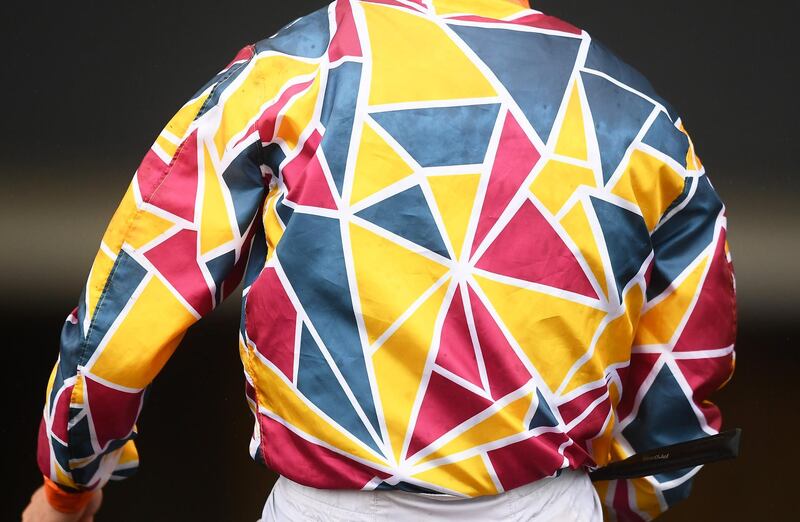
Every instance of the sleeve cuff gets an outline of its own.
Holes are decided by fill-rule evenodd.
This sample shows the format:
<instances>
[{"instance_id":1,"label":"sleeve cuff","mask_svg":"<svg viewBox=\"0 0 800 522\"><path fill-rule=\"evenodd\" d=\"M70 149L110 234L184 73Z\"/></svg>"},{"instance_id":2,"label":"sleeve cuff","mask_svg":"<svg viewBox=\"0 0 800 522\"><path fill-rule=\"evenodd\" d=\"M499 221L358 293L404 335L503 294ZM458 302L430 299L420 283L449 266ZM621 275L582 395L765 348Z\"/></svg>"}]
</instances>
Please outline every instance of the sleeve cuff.
<instances>
[{"instance_id":1,"label":"sleeve cuff","mask_svg":"<svg viewBox=\"0 0 800 522\"><path fill-rule=\"evenodd\" d=\"M61 489L55 482L44 476L44 489L47 500L51 507L62 513L78 513L83 511L91 499L95 492L92 490L70 493Z\"/></svg>"}]
</instances>

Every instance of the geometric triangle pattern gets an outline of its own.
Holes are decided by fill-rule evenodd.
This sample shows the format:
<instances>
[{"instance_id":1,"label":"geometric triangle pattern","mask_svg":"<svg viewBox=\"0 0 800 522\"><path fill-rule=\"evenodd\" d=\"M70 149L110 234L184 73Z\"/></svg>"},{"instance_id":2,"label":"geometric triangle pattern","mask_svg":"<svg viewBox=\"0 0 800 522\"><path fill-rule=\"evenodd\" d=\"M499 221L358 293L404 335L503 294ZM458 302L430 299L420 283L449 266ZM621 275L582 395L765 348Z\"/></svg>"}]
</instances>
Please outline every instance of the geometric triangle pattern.
<instances>
[{"instance_id":1,"label":"geometric triangle pattern","mask_svg":"<svg viewBox=\"0 0 800 522\"><path fill-rule=\"evenodd\" d=\"M440 344L437 355L436 364L457 376L477 386L482 386L475 348L471 338L461 292L457 291L454 295L442 326Z\"/></svg>"},{"instance_id":2,"label":"geometric triangle pattern","mask_svg":"<svg viewBox=\"0 0 800 522\"><path fill-rule=\"evenodd\" d=\"M648 231L641 216L632 211L599 198L591 197L591 201L602 232L605 239L618 296L623 296L623 291L640 271L651 250Z\"/></svg>"},{"instance_id":3,"label":"geometric triangle pattern","mask_svg":"<svg viewBox=\"0 0 800 522\"><path fill-rule=\"evenodd\" d=\"M372 118L395 139L402 148L422 167L438 167L456 165L479 164L483 163L499 108L498 104L482 104L416 109L408 109L371 113ZM448 122L447 128L443 129L441 125L442 120Z\"/></svg>"},{"instance_id":4,"label":"geometric triangle pattern","mask_svg":"<svg viewBox=\"0 0 800 522\"><path fill-rule=\"evenodd\" d=\"M582 82L586 91L587 100L594 123L594 131L598 143L604 182L608 182L622 162L626 154L654 108L652 104L640 96L613 83L599 76L582 72Z\"/></svg>"},{"instance_id":5,"label":"geometric triangle pattern","mask_svg":"<svg viewBox=\"0 0 800 522\"><path fill-rule=\"evenodd\" d=\"M651 448L718 432L722 417L707 397L731 376L736 323L735 290L724 207L697 158L682 122L638 73L576 27L533 10L522 0L338 0L241 51L170 120L144 157L103 238L77 307L63 325L60 357L49 383L38 459L43 473L64 487L81 491L130 474L137 458L131 442L146 391L189 327L216 307L245 278L239 348L247 382L246 397L256 419L252 456L299 483L322 488L391 489L469 497L495 494L557 473L561 468L591 468ZM623 519L649 519L685 495L692 476L684 471L597 486L605 503Z\"/></svg>"},{"instance_id":6,"label":"geometric triangle pattern","mask_svg":"<svg viewBox=\"0 0 800 522\"><path fill-rule=\"evenodd\" d=\"M480 215L472 243L472 257L485 241L486 237L497 222L512 200L541 158L541 154L510 111L505 118L494 155L494 159L481 203Z\"/></svg>"},{"instance_id":7,"label":"geometric triangle pattern","mask_svg":"<svg viewBox=\"0 0 800 522\"><path fill-rule=\"evenodd\" d=\"M334 421L366 444L377 450L377 445L370 435L348 398L332 367L326 361L324 355L316 342L307 327L303 325L298 356L299 360L297 380L297 389Z\"/></svg>"},{"instance_id":8,"label":"geometric triangle pattern","mask_svg":"<svg viewBox=\"0 0 800 522\"><path fill-rule=\"evenodd\" d=\"M530 371L515 351L508 338L503 332L500 326L484 303L478 296L471 285L468 289L471 316L474 322L478 348L481 354L489 383L489 394L493 399L498 400L528 383L532 377Z\"/></svg>"},{"instance_id":9,"label":"geometric triangle pattern","mask_svg":"<svg viewBox=\"0 0 800 522\"><path fill-rule=\"evenodd\" d=\"M453 174L438 176L429 176L427 180L432 192L448 238L455 258L461 257L463 247L470 221L472 211L481 179L481 174Z\"/></svg>"},{"instance_id":10,"label":"geometric triangle pattern","mask_svg":"<svg viewBox=\"0 0 800 522\"><path fill-rule=\"evenodd\" d=\"M414 170L371 126L365 124L362 130L358 156L355 162L355 168L351 193L351 205L413 174Z\"/></svg>"},{"instance_id":11,"label":"geometric triangle pattern","mask_svg":"<svg viewBox=\"0 0 800 522\"><path fill-rule=\"evenodd\" d=\"M449 257L445 244L435 222L434 217L426 202L421 188L417 185L387 198L354 214L404 238L444 257Z\"/></svg>"},{"instance_id":12,"label":"geometric triangle pattern","mask_svg":"<svg viewBox=\"0 0 800 522\"><path fill-rule=\"evenodd\" d=\"M253 101L250 91L256 80L244 71L255 55L254 46L247 46L213 79L193 96L168 122L145 155L104 234L79 303L62 328L61 356L48 387L48 402L44 417L47 436L39 444L43 474L72 490L100 487L111 477L130 476L138 461L133 443L138 415L147 389L177 347L187 329L201 317L209 313L241 281L266 189L255 142L256 134L246 137L249 122L233 116L238 110L222 114L221 90L229 90L225 107L245 109ZM278 58L284 65L299 72L306 66L298 61ZM225 132L216 132L222 123L228 126ZM215 126L201 123L216 118ZM233 80L242 82L234 89Z\"/></svg>"},{"instance_id":13,"label":"geometric triangle pattern","mask_svg":"<svg viewBox=\"0 0 800 522\"><path fill-rule=\"evenodd\" d=\"M481 27L462 25L452 25L453 30L492 72L504 86L543 142L547 142L573 71L581 40L571 37L534 32L503 29L498 28L488 31Z\"/></svg>"},{"instance_id":14,"label":"geometric triangle pattern","mask_svg":"<svg viewBox=\"0 0 800 522\"><path fill-rule=\"evenodd\" d=\"M520 208L476 264L477 268L519 279L569 291L592 298L598 298L586 275L574 255L561 237L530 200L525 200Z\"/></svg>"}]
</instances>

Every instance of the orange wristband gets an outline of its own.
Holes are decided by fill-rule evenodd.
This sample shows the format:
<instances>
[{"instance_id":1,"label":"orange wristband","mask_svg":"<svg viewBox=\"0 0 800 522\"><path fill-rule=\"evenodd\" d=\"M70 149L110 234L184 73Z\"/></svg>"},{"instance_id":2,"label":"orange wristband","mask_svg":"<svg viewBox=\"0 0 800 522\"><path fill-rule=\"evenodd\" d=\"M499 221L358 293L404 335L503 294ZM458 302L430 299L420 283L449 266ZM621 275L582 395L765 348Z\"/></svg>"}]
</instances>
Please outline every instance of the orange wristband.
<instances>
[{"instance_id":1,"label":"orange wristband","mask_svg":"<svg viewBox=\"0 0 800 522\"><path fill-rule=\"evenodd\" d=\"M62 513L69 514L82 512L90 501L95 492L91 490L73 493L66 492L62 489L54 482L48 478L44 476L44 487L45 495L49 504L56 510Z\"/></svg>"}]
</instances>

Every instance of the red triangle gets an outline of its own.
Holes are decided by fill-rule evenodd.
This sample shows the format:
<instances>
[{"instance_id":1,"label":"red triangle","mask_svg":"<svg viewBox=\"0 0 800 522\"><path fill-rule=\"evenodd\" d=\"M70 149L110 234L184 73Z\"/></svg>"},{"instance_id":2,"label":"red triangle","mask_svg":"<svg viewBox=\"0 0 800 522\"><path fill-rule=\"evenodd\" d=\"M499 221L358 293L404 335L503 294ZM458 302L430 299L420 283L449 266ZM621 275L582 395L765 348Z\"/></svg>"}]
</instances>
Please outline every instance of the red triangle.
<instances>
[{"instance_id":1,"label":"red triangle","mask_svg":"<svg viewBox=\"0 0 800 522\"><path fill-rule=\"evenodd\" d=\"M238 62L250 59L255 55L255 45L248 45L240 50L237 54L226 67L225 70L230 69L231 66Z\"/></svg>"},{"instance_id":2,"label":"red triangle","mask_svg":"<svg viewBox=\"0 0 800 522\"><path fill-rule=\"evenodd\" d=\"M336 32L329 47L328 53L330 62L335 62L340 59L347 56L358 57L362 56L362 52L356 27L353 17L351 5L349 1L341 1L336 3Z\"/></svg>"},{"instance_id":3,"label":"red triangle","mask_svg":"<svg viewBox=\"0 0 800 522\"><path fill-rule=\"evenodd\" d=\"M431 376L414 428L407 454L410 457L430 444L455 427L486 409L492 405L492 401L473 393L434 371Z\"/></svg>"},{"instance_id":4,"label":"red triangle","mask_svg":"<svg viewBox=\"0 0 800 522\"><path fill-rule=\"evenodd\" d=\"M472 255L477 250L481 242L498 219L540 158L540 154L533 145L524 131L509 111L506 118L499 142L497 151L485 195L472 247Z\"/></svg>"},{"instance_id":5,"label":"red triangle","mask_svg":"<svg viewBox=\"0 0 800 522\"><path fill-rule=\"evenodd\" d=\"M704 401L696 405L702 412L708 425L715 430L720 431L722 426L722 419L720 409L716 405L709 401Z\"/></svg>"},{"instance_id":6,"label":"red triangle","mask_svg":"<svg viewBox=\"0 0 800 522\"><path fill-rule=\"evenodd\" d=\"M487 452L493 468L504 489L507 491L553 474L556 470L561 468L565 457L558 452L558 448L570 440L564 433L544 433L536 437L533 437Z\"/></svg>"},{"instance_id":7,"label":"red triangle","mask_svg":"<svg viewBox=\"0 0 800 522\"><path fill-rule=\"evenodd\" d=\"M489 383L491 396L496 400L521 387L531 379L530 374L511 346L493 317L471 287L469 287L469 296L478 339Z\"/></svg>"},{"instance_id":8,"label":"red triangle","mask_svg":"<svg viewBox=\"0 0 800 522\"><path fill-rule=\"evenodd\" d=\"M416 9L404 3L400 2L396 0L365 0L369 3L381 4L388 5L405 9L410 10L415 10L419 11L421 9ZM420 7L426 7L421 4L421 0L407 0L410 2L415 3L420 5Z\"/></svg>"},{"instance_id":9,"label":"red triangle","mask_svg":"<svg viewBox=\"0 0 800 522\"><path fill-rule=\"evenodd\" d=\"M280 474L294 481L320 489L337 489L346 488L360 490L376 477L387 479L389 474L376 470L336 452L313 443L299 436L280 423L260 413L258 416L263 436L269 443L260 448L266 451L264 459L270 468Z\"/></svg>"},{"instance_id":10,"label":"red triangle","mask_svg":"<svg viewBox=\"0 0 800 522\"><path fill-rule=\"evenodd\" d=\"M246 325L248 336L255 344L258 352L273 363L291 381L293 380L297 313L278 276L274 267L266 267L251 287L246 300Z\"/></svg>"},{"instance_id":11,"label":"red triangle","mask_svg":"<svg viewBox=\"0 0 800 522\"><path fill-rule=\"evenodd\" d=\"M569 464L572 469L580 469L585 466L594 466L595 464L587 449L578 444L574 443L569 445L564 450L564 457L568 459Z\"/></svg>"},{"instance_id":12,"label":"red triangle","mask_svg":"<svg viewBox=\"0 0 800 522\"><path fill-rule=\"evenodd\" d=\"M58 397L56 404L52 409L51 418L51 432L63 442L68 442L68 427L70 416L71 395L75 386L68 386L62 390Z\"/></svg>"},{"instance_id":13,"label":"red triangle","mask_svg":"<svg viewBox=\"0 0 800 522\"><path fill-rule=\"evenodd\" d=\"M692 359L675 359L684 377L692 388L696 398L706 398L723 385L730 375L733 367L733 353L721 357Z\"/></svg>"},{"instance_id":14,"label":"red triangle","mask_svg":"<svg viewBox=\"0 0 800 522\"><path fill-rule=\"evenodd\" d=\"M51 466L50 456L51 452L50 448L52 443L47 430L45 416L41 416L40 419L37 443L37 461L40 471L46 474L50 472Z\"/></svg>"},{"instance_id":15,"label":"red triangle","mask_svg":"<svg viewBox=\"0 0 800 522\"><path fill-rule=\"evenodd\" d=\"M157 187L158 187L167 171L168 166L152 148L148 150L137 169L136 174L136 178L141 196L144 201L149 201Z\"/></svg>"},{"instance_id":16,"label":"red triangle","mask_svg":"<svg viewBox=\"0 0 800 522\"><path fill-rule=\"evenodd\" d=\"M513 20L512 23L529 26L530 27L552 30L579 35L583 32L574 26L557 18L539 13L537 14L531 14Z\"/></svg>"},{"instance_id":17,"label":"red triangle","mask_svg":"<svg viewBox=\"0 0 800 522\"><path fill-rule=\"evenodd\" d=\"M306 140L300 153L283 168L282 173L287 190L286 199L301 205L333 209L337 208L318 156L322 152L320 148L321 134L315 129L311 136Z\"/></svg>"},{"instance_id":18,"label":"red triangle","mask_svg":"<svg viewBox=\"0 0 800 522\"><path fill-rule=\"evenodd\" d=\"M162 175L160 181L153 188L152 196L148 199L142 192L145 201L192 223L194 218L198 181L198 164L197 131L195 130L182 144L177 150L170 166L165 170L166 174Z\"/></svg>"},{"instance_id":19,"label":"red triangle","mask_svg":"<svg viewBox=\"0 0 800 522\"><path fill-rule=\"evenodd\" d=\"M658 360L660 356L659 354L643 353L632 353L629 367L622 382L624 390L617 408L617 416L620 420L624 420L632 410L634 402L640 388Z\"/></svg>"},{"instance_id":20,"label":"red triangle","mask_svg":"<svg viewBox=\"0 0 800 522\"><path fill-rule=\"evenodd\" d=\"M558 234L530 200L526 199L520 208L482 256L476 266L488 271L573 292L593 298L598 298L589 280L573 254Z\"/></svg>"},{"instance_id":21,"label":"red triangle","mask_svg":"<svg viewBox=\"0 0 800 522\"><path fill-rule=\"evenodd\" d=\"M482 388L474 347L471 339L460 289L459 287L455 293L446 316L442 329L440 345L436 361L438 365L476 385Z\"/></svg>"},{"instance_id":22,"label":"red triangle","mask_svg":"<svg viewBox=\"0 0 800 522\"><path fill-rule=\"evenodd\" d=\"M145 253L145 256L164 277L180 294L186 301L198 314L203 315L212 310L212 295L209 287L197 262L197 231L183 229Z\"/></svg>"},{"instance_id":23,"label":"red triangle","mask_svg":"<svg viewBox=\"0 0 800 522\"><path fill-rule=\"evenodd\" d=\"M490 23L496 25L499 23L519 25L563 32L574 34L581 34L581 30L563 21L551 16L540 14L527 15L511 20L499 20L487 17L476 15L464 15L446 16L447 20L459 20L477 22Z\"/></svg>"},{"instance_id":24,"label":"red triangle","mask_svg":"<svg viewBox=\"0 0 800 522\"><path fill-rule=\"evenodd\" d=\"M132 431L139 413L142 399L143 391L132 393L115 389L94 380L88 375L83 374L85 398L88 404L95 435L99 446L103 449L111 440L119 440L128 436Z\"/></svg>"},{"instance_id":25,"label":"red triangle","mask_svg":"<svg viewBox=\"0 0 800 522\"><path fill-rule=\"evenodd\" d=\"M683 330L675 347L675 351L706 350L724 348L734 344L736 335L736 305L733 284L733 275L731 266L728 262L725 248L726 230L722 229L715 251L714 256L699 297L688 321Z\"/></svg>"}]
</instances>

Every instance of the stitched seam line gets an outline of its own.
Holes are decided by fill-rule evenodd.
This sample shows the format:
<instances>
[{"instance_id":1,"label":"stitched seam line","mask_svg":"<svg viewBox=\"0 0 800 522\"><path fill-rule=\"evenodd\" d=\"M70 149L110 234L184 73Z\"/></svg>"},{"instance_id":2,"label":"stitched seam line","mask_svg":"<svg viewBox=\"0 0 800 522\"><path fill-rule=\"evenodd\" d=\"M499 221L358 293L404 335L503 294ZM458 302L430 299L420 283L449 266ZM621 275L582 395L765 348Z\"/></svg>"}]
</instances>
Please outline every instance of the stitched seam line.
<instances>
[{"instance_id":1,"label":"stitched seam line","mask_svg":"<svg viewBox=\"0 0 800 522\"><path fill-rule=\"evenodd\" d=\"M121 250L106 281L93 313L92 319L81 347L80 355L76 362L79 366L85 364L87 352L91 335L94 331L98 317L106 300L115 276L124 261L119 255ZM177 149L156 185L149 195L143 196L143 202L149 204L157 194L185 150L186 139L184 139ZM196 122L212 100L220 85L250 61L250 59L232 68L217 82L200 108L192 122ZM129 236L138 218L143 211L140 207L128 218L122 238L123 243ZM70 396L70 402L74 404L75 394L74 386ZM67 430L67 438L68 448L71 447L69 438L70 430ZM101 452L93 457L96 458L104 453ZM76 375L82 373L76 368ZM66 470L69 474L72 479L71 470ZM68 451L70 458L72 451ZM80 379L84 381L82 374Z\"/></svg>"},{"instance_id":2,"label":"stitched seam line","mask_svg":"<svg viewBox=\"0 0 800 522\"><path fill-rule=\"evenodd\" d=\"M97 317L102 308L113 280L118 268L121 263L118 258L107 279L100 297L94 311L92 319L82 346L81 354L78 360L80 365L85 363L86 348L88 347L89 339L95 327ZM182 157L187 140L183 140L177 149L172 159L165 169L164 173L160 178L155 187L149 194L143 197L143 203L149 204L153 200L171 172L177 162ZM232 68L229 71L214 87L198 111L198 114L202 114L212 100L220 85L241 68ZM122 238L123 242L129 235L136 221L143 211L141 208L137 208L135 212L129 218ZM199 118L196 116L191 123L193 123ZM249 62L249 61L239 65L243 65Z\"/></svg>"},{"instance_id":3,"label":"stitched seam line","mask_svg":"<svg viewBox=\"0 0 800 522\"><path fill-rule=\"evenodd\" d=\"M243 362L253 384L255 408L255 420L259 434L259 446L264 464L269 468L268 458L266 450L266 438L260 420L260 415L259 408L261 404L266 404L266 401L262 400L258 376L254 369L253 354L248 341L250 336L247 330L247 307L249 295L249 291L243 298L242 308L244 317L242 319L244 334L244 341L245 359ZM254 217L254 223L261 217L262 221L264 210L267 206L265 201L262 201L261 205ZM258 127L254 129L258 137L258 143L261 145L260 158L263 165L263 145ZM256 57L256 46L252 44L248 46L253 51L253 56L241 65L242 67L246 65ZM252 244L258 238L254 235L248 255L248 265L253 251ZM261 271L251 283L251 289L255 282L261 274ZM266 227L265 228L264 240L266 244ZM245 272L243 278L247 277Z\"/></svg>"}]
</instances>

